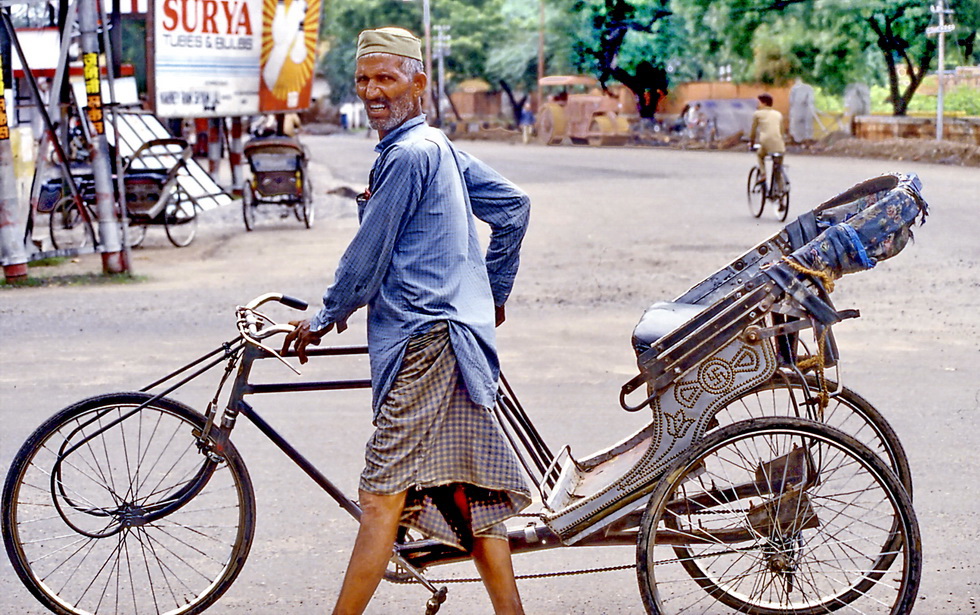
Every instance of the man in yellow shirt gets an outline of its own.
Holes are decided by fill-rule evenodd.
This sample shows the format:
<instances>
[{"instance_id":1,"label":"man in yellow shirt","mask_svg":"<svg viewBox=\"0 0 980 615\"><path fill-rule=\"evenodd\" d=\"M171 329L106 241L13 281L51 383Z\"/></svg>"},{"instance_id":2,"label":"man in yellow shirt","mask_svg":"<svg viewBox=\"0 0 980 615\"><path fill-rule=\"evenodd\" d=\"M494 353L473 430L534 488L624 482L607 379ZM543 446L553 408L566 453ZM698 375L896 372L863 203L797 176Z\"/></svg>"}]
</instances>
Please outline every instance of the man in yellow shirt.
<instances>
[{"instance_id":1,"label":"man in yellow shirt","mask_svg":"<svg viewBox=\"0 0 980 615\"><path fill-rule=\"evenodd\" d=\"M765 159L767 155L774 153L785 153L785 146L782 135L782 127L783 117L780 112L772 108L773 100L769 94L764 93L758 96L760 107L753 114L752 124L749 139L751 148L758 142L757 154L760 169L765 177Z\"/></svg>"}]
</instances>

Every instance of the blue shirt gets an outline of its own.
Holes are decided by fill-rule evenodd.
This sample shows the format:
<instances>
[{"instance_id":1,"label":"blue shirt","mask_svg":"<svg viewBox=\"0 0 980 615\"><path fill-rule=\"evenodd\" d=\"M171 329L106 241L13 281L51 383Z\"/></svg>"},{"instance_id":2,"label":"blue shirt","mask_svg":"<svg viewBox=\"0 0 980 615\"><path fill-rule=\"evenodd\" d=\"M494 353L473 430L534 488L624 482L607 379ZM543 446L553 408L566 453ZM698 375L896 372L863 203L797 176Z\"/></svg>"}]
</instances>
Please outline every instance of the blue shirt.
<instances>
[{"instance_id":1,"label":"blue shirt","mask_svg":"<svg viewBox=\"0 0 980 615\"><path fill-rule=\"evenodd\" d=\"M347 319L357 308L368 305L368 343L372 376L373 406L376 413L399 370L409 338L427 330L434 322L447 321L453 349L470 397L476 404L490 408L495 400L499 367L495 344L495 307L504 305L512 289L519 263L519 250L529 220L529 199L525 193L480 161L456 149L440 130L425 125L425 116L417 116L385 136L375 148L379 155L373 166L369 186L370 198L359 207L360 228L338 264L333 283L323 296L323 307L310 323L313 331ZM492 231L486 257L481 253L474 216L490 225Z\"/></svg>"}]
</instances>

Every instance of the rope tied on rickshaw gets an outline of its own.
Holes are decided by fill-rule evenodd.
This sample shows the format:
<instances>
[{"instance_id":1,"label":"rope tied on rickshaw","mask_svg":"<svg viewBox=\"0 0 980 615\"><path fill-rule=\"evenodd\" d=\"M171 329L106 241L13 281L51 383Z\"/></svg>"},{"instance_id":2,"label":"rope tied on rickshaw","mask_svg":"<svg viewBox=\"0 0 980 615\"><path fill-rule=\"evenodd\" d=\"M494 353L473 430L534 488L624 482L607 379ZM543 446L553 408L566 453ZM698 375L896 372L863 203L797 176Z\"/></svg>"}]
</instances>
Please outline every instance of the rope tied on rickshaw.
<instances>
[{"instance_id":1,"label":"rope tied on rickshaw","mask_svg":"<svg viewBox=\"0 0 980 615\"><path fill-rule=\"evenodd\" d=\"M828 328L822 328L816 338L817 348L816 353L798 360L796 364L797 368L804 372L812 369L816 373L820 388L816 395L819 418L823 420L824 412L829 405L830 399L825 373L826 362L825 353L825 345ZM835 288L835 279L830 272L817 270L806 267L788 256L784 256L782 260L792 269L799 273L807 275L818 280L822 285L828 294L833 292Z\"/></svg>"}]
</instances>

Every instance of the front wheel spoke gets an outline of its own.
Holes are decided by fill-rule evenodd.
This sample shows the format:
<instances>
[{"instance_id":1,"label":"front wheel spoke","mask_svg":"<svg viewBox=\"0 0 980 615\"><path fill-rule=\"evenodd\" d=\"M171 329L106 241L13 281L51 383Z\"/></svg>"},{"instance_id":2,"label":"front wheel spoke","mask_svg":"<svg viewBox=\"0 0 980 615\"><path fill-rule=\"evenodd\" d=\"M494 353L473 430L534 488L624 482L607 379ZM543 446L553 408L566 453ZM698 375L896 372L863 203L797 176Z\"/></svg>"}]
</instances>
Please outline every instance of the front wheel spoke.
<instances>
[{"instance_id":1,"label":"front wheel spoke","mask_svg":"<svg viewBox=\"0 0 980 615\"><path fill-rule=\"evenodd\" d=\"M112 549L96 572L92 579L84 589L75 604L81 604L82 601L108 566L110 571L106 576L105 584L103 586L102 593L98 601L96 612L104 599L113 576L111 572L113 568L118 568L118 556L121 546L121 535L116 544ZM115 556L116 562L110 566L109 563Z\"/></svg>"},{"instance_id":2,"label":"front wheel spoke","mask_svg":"<svg viewBox=\"0 0 980 615\"><path fill-rule=\"evenodd\" d=\"M149 544L155 545L171 556L175 560L202 579L207 583L213 582L208 576L198 570L185 558L166 545L158 538L153 536L146 532L146 537ZM194 591L170 565L165 563L163 558L158 556L157 561L171 574L173 578L180 582L187 591L193 593ZM206 555L204 556L222 566L226 564ZM157 554L157 549L155 546L152 551Z\"/></svg>"},{"instance_id":3,"label":"front wheel spoke","mask_svg":"<svg viewBox=\"0 0 980 615\"><path fill-rule=\"evenodd\" d=\"M115 490L109 485L104 482L97 479L65 458L62 462L62 466L66 466L77 471L84 478L86 478L98 488L109 494L112 500L114 500L113 505L118 506L123 500ZM63 469L61 473L61 478L55 481L66 493L73 495L81 502L88 504L91 510L100 510L104 512L110 512L104 507L96 504L76 489L67 486L63 480L64 474ZM35 464L30 467L35 468L43 475L51 479L52 475L51 472ZM51 492L51 486L42 491L49 493Z\"/></svg>"},{"instance_id":4,"label":"front wheel spoke","mask_svg":"<svg viewBox=\"0 0 980 615\"><path fill-rule=\"evenodd\" d=\"M153 584L149 561L152 557L160 574L160 577L175 606L180 606L180 601L168 575L169 568L164 565L155 548L145 528L138 528L136 534L144 553L144 559L146 562L146 569L148 580L152 588ZM154 603L159 611L159 605L158 605L155 591L152 591Z\"/></svg>"},{"instance_id":5,"label":"front wheel spoke","mask_svg":"<svg viewBox=\"0 0 980 615\"><path fill-rule=\"evenodd\" d=\"M145 470L144 479L137 487L137 492L142 492L146 482L150 480L150 477L156 474L157 469L161 464L164 457L170 449L170 446L181 431L182 425L177 423L164 444L160 445L160 450L150 467ZM188 443L187 447L177 455L170 467L162 471L156 484L151 489L151 493L157 493L161 484L168 479L170 474L190 448L195 444L195 440L191 438ZM143 501L149 496L144 496ZM139 499L134 495L134 499Z\"/></svg>"},{"instance_id":6,"label":"front wheel spoke","mask_svg":"<svg viewBox=\"0 0 980 615\"><path fill-rule=\"evenodd\" d=\"M152 443L156 437L157 431L160 427L163 417L162 413L157 413L155 422L146 439L146 445L142 446L142 436L143 432L141 420L139 432L141 442L137 448L142 451L137 465L138 471L146 466L146 457L149 455ZM137 478L137 491L142 489L145 478L142 481ZM144 476L148 476L152 472L156 462L152 466L144 472Z\"/></svg>"},{"instance_id":7,"label":"front wheel spoke","mask_svg":"<svg viewBox=\"0 0 980 615\"><path fill-rule=\"evenodd\" d=\"M162 534L171 538L176 542L201 556L222 567L226 565L227 561L219 560L207 553L197 546L179 537L173 532L167 531L167 528L159 526L154 526ZM193 570L194 568L182 557L162 543L159 539L156 539L159 545L173 555L179 560ZM203 573L198 572L202 577L207 578Z\"/></svg>"},{"instance_id":8,"label":"front wheel spoke","mask_svg":"<svg viewBox=\"0 0 980 615\"><path fill-rule=\"evenodd\" d=\"M165 488L162 487L163 483L168 480L184 457L195 445L194 440L190 440L186 448L179 454L171 465L163 473L148 494L135 499L143 506L152 497L164 491L177 491L176 486L189 484L194 477L201 471L204 465L193 465L186 470L175 480ZM163 452L159 458L162 458Z\"/></svg>"}]
</instances>

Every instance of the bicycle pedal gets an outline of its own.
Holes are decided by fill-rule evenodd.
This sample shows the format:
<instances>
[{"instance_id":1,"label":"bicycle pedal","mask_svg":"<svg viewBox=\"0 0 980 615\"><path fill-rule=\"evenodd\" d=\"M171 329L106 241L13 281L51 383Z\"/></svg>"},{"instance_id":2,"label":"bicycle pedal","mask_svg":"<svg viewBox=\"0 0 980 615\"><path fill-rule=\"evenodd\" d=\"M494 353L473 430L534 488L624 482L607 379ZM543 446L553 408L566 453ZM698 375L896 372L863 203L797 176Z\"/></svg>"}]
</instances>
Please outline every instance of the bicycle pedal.
<instances>
[{"instance_id":1,"label":"bicycle pedal","mask_svg":"<svg viewBox=\"0 0 980 615\"><path fill-rule=\"evenodd\" d=\"M439 610L441 606L447 599L448 589L444 586L433 593L432 597L426 602L426 608L425 615L435 615Z\"/></svg>"}]
</instances>

